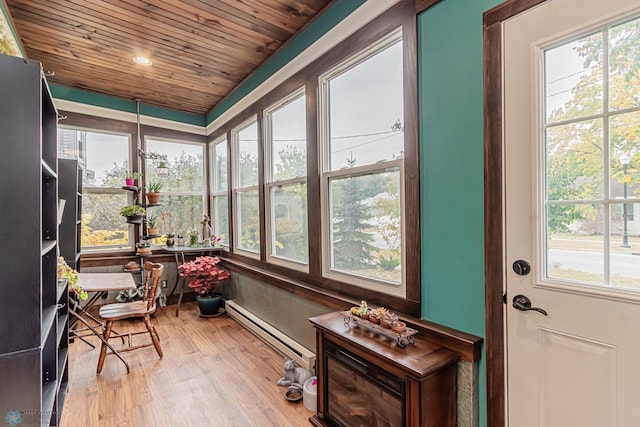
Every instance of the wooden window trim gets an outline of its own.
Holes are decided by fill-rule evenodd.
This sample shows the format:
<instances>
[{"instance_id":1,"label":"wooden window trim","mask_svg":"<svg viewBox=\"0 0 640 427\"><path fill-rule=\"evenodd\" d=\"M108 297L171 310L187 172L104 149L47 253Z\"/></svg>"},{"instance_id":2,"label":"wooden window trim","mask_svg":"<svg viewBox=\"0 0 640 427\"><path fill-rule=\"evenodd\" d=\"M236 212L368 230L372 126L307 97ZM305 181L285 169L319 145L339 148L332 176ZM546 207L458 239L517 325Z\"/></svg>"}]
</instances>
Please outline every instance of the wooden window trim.
<instances>
[{"instance_id":1,"label":"wooden window trim","mask_svg":"<svg viewBox=\"0 0 640 427\"><path fill-rule=\"evenodd\" d=\"M483 41L484 53L483 76L485 92L484 99L484 200L485 224L484 228L485 242L485 307L487 390L487 425L501 427L506 425L505 414L506 404L505 373L506 369L504 317L505 304L503 300L504 269L505 263L503 256L504 245L503 212L505 202L503 198L503 150L504 142L502 137L504 112L502 107L503 103L502 68L502 27L503 21L540 4L545 0L509 0L486 12L483 17Z\"/></svg>"},{"instance_id":2,"label":"wooden window trim","mask_svg":"<svg viewBox=\"0 0 640 427\"><path fill-rule=\"evenodd\" d=\"M259 190L261 247L259 260L237 253L230 254L253 266L256 262L265 270L275 269L304 282L324 287L329 292L337 292L348 297L368 300L416 317L421 316L421 254L418 125L417 70L417 22L414 1L404 1L397 4L295 74L285 82L257 100L208 136L209 144L227 131L229 144L233 144L231 132L253 115L258 122ZM340 281L323 277L321 229L321 214L317 207L321 199L320 188L320 172L318 162L318 96L317 91L318 77L329 69L398 28L403 32L405 141L404 175L406 228L405 237L406 298L401 298L351 285L345 281ZM266 228L263 125L264 110L304 86L307 109L307 185L308 203L309 269L305 272L268 263L266 259ZM233 242L235 233L230 232L230 247L234 248L237 242ZM234 177L233 162L230 156L230 177ZM230 219L234 216L233 209L234 203L230 203ZM229 200L233 200L233 190Z\"/></svg>"}]
</instances>

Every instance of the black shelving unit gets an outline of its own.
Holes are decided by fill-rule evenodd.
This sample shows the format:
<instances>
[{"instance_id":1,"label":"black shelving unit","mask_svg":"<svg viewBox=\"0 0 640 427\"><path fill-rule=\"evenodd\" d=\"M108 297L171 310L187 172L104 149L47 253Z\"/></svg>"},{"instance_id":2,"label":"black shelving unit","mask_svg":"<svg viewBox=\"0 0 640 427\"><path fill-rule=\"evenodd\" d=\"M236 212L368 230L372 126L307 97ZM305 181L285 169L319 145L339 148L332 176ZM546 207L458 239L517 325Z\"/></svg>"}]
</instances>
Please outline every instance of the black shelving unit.
<instances>
[{"instance_id":1,"label":"black shelving unit","mask_svg":"<svg viewBox=\"0 0 640 427\"><path fill-rule=\"evenodd\" d=\"M83 171L77 159L58 159L59 188L59 198L65 200L65 206L59 231L60 235L60 254L71 268L80 271L81 239L82 188L82 183Z\"/></svg>"},{"instance_id":2,"label":"black shelving unit","mask_svg":"<svg viewBox=\"0 0 640 427\"><path fill-rule=\"evenodd\" d=\"M2 155L0 159L0 180L3 184L3 208L0 212L4 245L0 252L3 261L0 267L0 281L4 296L0 300L0 377L0 414L18 413L23 424L58 425L66 390L68 374L67 359L68 341L66 335L66 285L58 284L56 276L58 249L58 217L57 113L39 62L0 54L0 80L6 84L0 85L0 128L2 132Z\"/></svg>"}]
</instances>

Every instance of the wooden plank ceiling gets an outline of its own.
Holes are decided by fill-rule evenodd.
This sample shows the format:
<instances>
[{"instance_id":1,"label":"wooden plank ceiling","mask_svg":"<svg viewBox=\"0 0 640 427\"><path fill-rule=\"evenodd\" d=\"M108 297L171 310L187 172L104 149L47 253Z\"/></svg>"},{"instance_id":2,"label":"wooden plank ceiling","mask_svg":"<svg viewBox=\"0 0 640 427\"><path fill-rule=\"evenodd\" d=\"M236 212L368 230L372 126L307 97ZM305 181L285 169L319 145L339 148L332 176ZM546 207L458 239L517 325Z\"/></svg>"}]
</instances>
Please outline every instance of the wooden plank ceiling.
<instances>
[{"instance_id":1,"label":"wooden plank ceiling","mask_svg":"<svg viewBox=\"0 0 640 427\"><path fill-rule=\"evenodd\" d=\"M287 41L334 0L72 0L5 0L28 58L42 61L44 69L55 73L48 81L61 85L131 100L139 97L143 103L204 115ZM131 58L138 55L148 56L154 63L150 66L136 65Z\"/></svg>"}]
</instances>

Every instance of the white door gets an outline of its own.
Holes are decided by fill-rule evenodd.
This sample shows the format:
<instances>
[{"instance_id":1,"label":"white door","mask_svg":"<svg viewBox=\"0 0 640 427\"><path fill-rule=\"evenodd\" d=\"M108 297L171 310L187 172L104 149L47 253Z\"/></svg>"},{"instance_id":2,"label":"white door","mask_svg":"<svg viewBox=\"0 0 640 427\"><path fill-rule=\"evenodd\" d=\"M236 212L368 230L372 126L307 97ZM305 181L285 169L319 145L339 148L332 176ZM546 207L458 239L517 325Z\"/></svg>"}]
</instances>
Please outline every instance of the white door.
<instances>
[{"instance_id":1,"label":"white door","mask_svg":"<svg viewBox=\"0 0 640 427\"><path fill-rule=\"evenodd\" d=\"M640 426L640 198L640 0L551 0L504 22L504 104L506 230L506 284L507 418L510 427L577 427ZM527 307L526 296L535 310L522 311L513 307L516 295L521 309Z\"/></svg>"}]
</instances>

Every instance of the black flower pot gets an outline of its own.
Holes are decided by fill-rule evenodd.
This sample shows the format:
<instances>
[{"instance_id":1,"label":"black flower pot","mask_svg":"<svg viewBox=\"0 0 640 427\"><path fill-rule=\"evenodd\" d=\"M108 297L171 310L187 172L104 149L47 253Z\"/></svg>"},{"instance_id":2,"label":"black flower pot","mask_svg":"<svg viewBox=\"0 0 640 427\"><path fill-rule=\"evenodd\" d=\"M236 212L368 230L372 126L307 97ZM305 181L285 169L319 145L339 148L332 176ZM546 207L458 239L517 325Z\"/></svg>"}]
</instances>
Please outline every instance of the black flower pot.
<instances>
[{"instance_id":1,"label":"black flower pot","mask_svg":"<svg viewBox=\"0 0 640 427\"><path fill-rule=\"evenodd\" d=\"M224 313L224 310L219 310L224 307L224 301L221 296L202 296L198 295L196 299L199 307L201 317L214 317Z\"/></svg>"}]
</instances>

